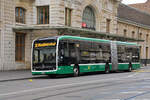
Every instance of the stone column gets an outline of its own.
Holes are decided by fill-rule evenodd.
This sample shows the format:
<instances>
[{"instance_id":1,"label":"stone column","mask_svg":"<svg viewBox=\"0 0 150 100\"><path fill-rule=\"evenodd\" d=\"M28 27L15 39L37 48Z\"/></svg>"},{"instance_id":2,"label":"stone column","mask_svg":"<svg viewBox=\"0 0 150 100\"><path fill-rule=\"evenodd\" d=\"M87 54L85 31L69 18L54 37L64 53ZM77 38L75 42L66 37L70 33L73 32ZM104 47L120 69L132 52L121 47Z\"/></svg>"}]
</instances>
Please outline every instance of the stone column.
<instances>
[{"instance_id":1,"label":"stone column","mask_svg":"<svg viewBox=\"0 0 150 100\"><path fill-rule=\"evenodd\" d=\"M1 28L0 41L0 70L1 70L5 69L3 67L3 63L4 59L2 59L4 56L4 20L3 22L4 16L4 1L6 0L1 0L0 3L0 20Z\"/></svg>"},{"instance_id":2,"label":"stone column","mask_svg":"<svg viewBox=\"0 0 150 100\"><path fill-rule=\"evenodd\" d=\"M8 70L15 69L15 33L14 33L12 28L15 26L15 5L14 0L2 0L3 2L3 25L2 40L2 52L3 64L2 62L3 66L3 70Z\"/></svg>"},{"instance_id":3,"label":"stone column","mask_svg":"<svg viewBox=\"0 0 150 100\"><path fill-rule=\"evenodd\" d=\"M51 0L50 3L50 26L64 26L65 24L65 13L64 15L65 11L64 0Z\"/></svg>"}]
</instances>

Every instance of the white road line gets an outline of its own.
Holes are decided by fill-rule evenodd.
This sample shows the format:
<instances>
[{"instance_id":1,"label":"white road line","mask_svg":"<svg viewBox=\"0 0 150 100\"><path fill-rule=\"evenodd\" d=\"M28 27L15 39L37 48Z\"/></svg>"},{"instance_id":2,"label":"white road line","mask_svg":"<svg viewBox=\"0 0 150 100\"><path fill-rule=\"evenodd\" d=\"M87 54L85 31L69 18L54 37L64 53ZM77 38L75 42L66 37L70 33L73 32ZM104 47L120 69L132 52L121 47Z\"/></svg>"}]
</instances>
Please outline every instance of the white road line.
<instances>
[{"instance_id":1,"label":"white road line","mask_svg":"<svg viewBox=\"0 0 150 100\"><path fill-rule=\"evenodd\" d=\"M129 91L127 92L122 92L120 93L127 94L140 94L145 92L143 91Z\"/></svg>"},{"instance_id":2,"label":"white road line","mask_svg":"<svg viewBox=\"0 0 150 100\"><path fill-rule=\"evenodd\" d=\"M107 81L114 80L112 81L117 80L118 80L126 78L128 78L128 76L126 77L116 78L106 79L94 81L88 81L79 83L67 84L58 85L45 87L38 88L25 90L13 92L8 93L0 94L0 97L4 96L15 95L25 93L37 91L45 90L46 89L50 89L63 87L70 86L83 85L89 84L96 83L104 81L104 82ZM131 77L130 74L129 76Z\"/></svg>"},{"instance_id":3,"label":"white road line","mask_svg":"<svg viewBox=\"0 0 150 100\"><path fill-rule=\"evenodd\" d=\"M128 78L136 76L138 73L135 73L135 74L127 76Z\"/></svg>"}]
</instances>

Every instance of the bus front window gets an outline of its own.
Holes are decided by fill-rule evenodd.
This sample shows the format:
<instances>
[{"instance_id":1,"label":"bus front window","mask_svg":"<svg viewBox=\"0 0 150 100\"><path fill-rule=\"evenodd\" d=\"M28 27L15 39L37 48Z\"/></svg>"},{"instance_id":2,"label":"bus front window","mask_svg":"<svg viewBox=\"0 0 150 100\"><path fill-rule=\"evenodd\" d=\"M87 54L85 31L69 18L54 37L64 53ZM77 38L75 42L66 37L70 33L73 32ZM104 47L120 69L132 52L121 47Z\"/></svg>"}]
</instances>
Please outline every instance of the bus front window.
<instances>
[{"instance_id":1,"label":"bus front window","mask_svg":"<svg viewBox=\"0 0 150 100\"><path fill-rule=\"evenodd\" d=\"M41 48L35 48L33 52L33 66L37 68L42 69L42 68L46 70L53 69L57 68L56 67L56 47L45 47Z\"/></svg>"}]
</instances>

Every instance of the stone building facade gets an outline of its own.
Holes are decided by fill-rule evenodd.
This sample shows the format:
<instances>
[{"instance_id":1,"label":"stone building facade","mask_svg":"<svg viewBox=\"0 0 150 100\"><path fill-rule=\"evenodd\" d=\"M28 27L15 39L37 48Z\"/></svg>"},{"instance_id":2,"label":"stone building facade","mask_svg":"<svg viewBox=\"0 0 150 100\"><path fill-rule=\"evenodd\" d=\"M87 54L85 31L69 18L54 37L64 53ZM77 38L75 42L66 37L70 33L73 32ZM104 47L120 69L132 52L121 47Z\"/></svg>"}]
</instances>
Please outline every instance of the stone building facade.
<instances>
[{"instance_id":1,"label":"stone building facade","mask_svg":"<svg viewBox=\"0 0 150 100\"><path fill-rule=\"evenodd\" d=\"M120 0L0 0L0 70L8 70L25 69L29 69L31 65L31 55L32 41L37 38L42 37L54 36L59 35L71 35L88 37L109 39L113 40L126 41L136 42L141 45L141 57L142 61L146 61L146 59L150 59L150 21L147 19L150 19L150 14L147 13L135 8L126 5L120 4ZM150 1L148 0L147 3Z\"/></svg>"},{"instance_id":2,"label":"stone building facade","mask_svg":"<svg viewBox=\"0 0 150 100\"><path fill-rule=\"evenodd\" d=\"M148 14L147 9L145 12L144 9L146 8L143 9L132 7L136 5L136 7L140 4L128 5L120 4L118 8L118 30L117 34L122 34L122 36L126 37L130 37L138 39L141 39L145 41L143 42L138 42L139 45L140 43L141 53L141 60L143 64L148 63L149 65L150 61L150 19L149 21L150 17L150 11ZM150 4L150 0L146 1L148 2L141 4L143 5L147 4L146 5ZM147 7L148 9L148 6L144 6ZM149 8L150 10L150 7Z\"/></svg>"},{"instance_id":3,"label":"stone building facade","mask_svg":"<svg viewBox=\"0 0 150 100\"><path fill-rule=\"evenodd\" d=\"M91 37L108 38L116 40L121 38L126 39L132 40L132 38L124 38L120 36L116 35L117 31L117 10L120 0L0 0L0 70L7 70L26 69L30 68L31 59L31 55L32 41L37 38L42 37L54 36L59 35L65 35L63 34L71 35L84 36ZM90 17L90 21L86 20Z\"/></svg>"}]
</instances>

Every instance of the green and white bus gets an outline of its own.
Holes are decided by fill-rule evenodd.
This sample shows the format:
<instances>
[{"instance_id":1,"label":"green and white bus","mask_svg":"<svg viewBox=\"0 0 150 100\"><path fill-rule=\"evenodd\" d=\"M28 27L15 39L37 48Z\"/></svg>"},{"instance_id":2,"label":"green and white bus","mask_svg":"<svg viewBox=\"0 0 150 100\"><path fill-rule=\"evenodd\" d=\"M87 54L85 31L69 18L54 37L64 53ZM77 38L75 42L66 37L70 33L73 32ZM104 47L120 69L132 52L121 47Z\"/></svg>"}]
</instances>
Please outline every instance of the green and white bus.
<instances>
[{"instance_id":1,"label":"green and white bus","mask_svg":"<svg viewBox=\"0 0 150 100\"><path fill-rule=\"evenodd\" d=\"M51 76L59 74L73 74L74 76L78 76L82 73L91 72L105 71L103 72L108 73L111 71L128 71L135 70L139 68L140 68L140 52L139 47L136 43L132 43L115 41L106 40L102 39L90 38L81 37L73 36L57 36L53 37L50 37L37 39L33 41L32 48L32 65L31 70L33 75L47 75Z\"/></svg>"}]
</instances>

